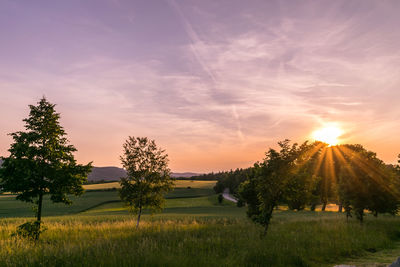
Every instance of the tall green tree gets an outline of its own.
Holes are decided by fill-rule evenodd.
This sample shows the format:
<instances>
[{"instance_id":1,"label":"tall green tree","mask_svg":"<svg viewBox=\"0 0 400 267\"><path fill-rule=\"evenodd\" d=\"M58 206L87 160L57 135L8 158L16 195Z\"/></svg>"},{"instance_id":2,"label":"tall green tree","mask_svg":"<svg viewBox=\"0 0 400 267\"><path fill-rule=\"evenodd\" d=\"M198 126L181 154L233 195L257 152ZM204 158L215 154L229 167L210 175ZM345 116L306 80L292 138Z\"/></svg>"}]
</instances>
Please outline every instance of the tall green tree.
<instances>
[{"instance_id":1,"label":"tall green tree","mask_svg":"<svg viewBox=\"0 0 400 267\"><path fill-rule=\"evenodd\" d=\"M266 157L263 162L254 164L255 171L255 175L239 187L239 195L248 205L247 215L254 221L264 226L264 235L267 233L274 208L282 201L289 199L293 202L300 202L300 200L294 198L299 196L298 191L304 191L298 184L294 185L298 174L307 169L303 167L316 152L311 153L320 143L309 144L306 142L301 145L295 144L291 145L289 140L278 142L280 150L271 149L266 153ZM293 186L294 190L288 190L288 186ZM304 177L302 172L302 179Z\"/></svg>"},{"instance_id":2,"label":"tall green tree","mask_svg":"<svg viewBox=\"0 0 400 267\"><path fill-rule=\"evenodd\" d=\"M1 185L3 190L11 192L17 195L17 199L22 201L35 203L37 207L36 216L37 233L35 239L39 238L43 201L44 195L49 195L52 202L59 202L67 204L71 204L68 194L79 195L84 192L82 185L86 180L91 168L91 163L85 165L77 164L73 154L76 150L74 146L70 144L66 137L66 133L59 122L60 114L56 112L55 105L50 103L44 97L35 105L29 105L30 110L29 117L24 119L26 131L21 131L10 134L14 141L11 145L9 150L10 154L9 157L3 157L3 163L0 169Z\"/></svg>"},{"instance_id":3,"label":"tall green tree","mask_svg":"<svg viewBox=\"0 0 400 267\"><path fill-rule=\"evenodd\" d=\"M341 166L339 182L339 196L344 204L345 211L349 217L353 211L358 220L362 223L364 216L364 210L369 210L375 217L380 213L385 213L396 214L398 210L400 197L398 185L398 178L393 168L387 166L384 162L377 158L376 153L366 150L362 145L340 145L339 148L343 153L343 157L346 161Z\"/></svg>"},{"instance_id":4,"label":"tall green tree","mask_svg":"<svg viewBox=\"0 0 400 267\"><path fill-rule=\"evenodd\" d=\"M127 177L120 180L121 188L119 192L122 201L127 205L133 213L138 214L137 223L136 227L138 228L143 208L148 208L153 211L158 211L162 209L165 200L164 195L168 192L173 189L174 180L170 175L170 170L168 167L168 156L163 149L158 148L154 140L151 140L146 137L134 137L130 136L123 145L124 153L120 158L124 169L127 171Z\"/></svg>"}]
</instances>

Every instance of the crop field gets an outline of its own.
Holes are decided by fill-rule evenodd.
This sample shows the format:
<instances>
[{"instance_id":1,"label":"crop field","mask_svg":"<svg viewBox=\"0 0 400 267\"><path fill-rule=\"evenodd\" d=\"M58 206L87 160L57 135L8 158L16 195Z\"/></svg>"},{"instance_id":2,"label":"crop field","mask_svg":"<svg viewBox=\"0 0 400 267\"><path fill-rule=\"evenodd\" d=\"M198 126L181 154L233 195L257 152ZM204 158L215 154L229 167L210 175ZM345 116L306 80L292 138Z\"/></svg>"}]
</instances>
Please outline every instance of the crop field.
<instances>
[{"instance_id":1,"label":"crop field","mask_svg":"<svg viewBox=\"0 0 400 267\"><path fill-rule=\"evenodd\" d=\"M136 218L118 200L117 191L90 191L75 200L75 204L69 207L46 202L44 224L48 229L37 244L11 236L17 226L31 219L27 217L32 215L28 205L21 209L22 203L7 196L0 199L0 206L3 217L0 221L0 266L331 266L342 263L357 263L363 258L362 264L369 264L373 262L389 263L394 261L399 252L400 230L400 217L382 216L376 219L368 215L363 226L353 219L346 222L345 215L334 212L313 212L307 211L297 212L282 210L275 211L267 237L261 237L262 228L248 220L245 213L246 208L238 208L231 202L225 200L219 205L216 196L211 189L213 185L189 181L190 188L185 184L173 191L167 198L163 213L151 214L145 211L139 229L135 228Z\"/></svg>"},{"instance_id":2,"label":"crop field","mask_svg":"<svg viewBox=\"0 0 400 267\"><path fill-rule=\"evenodd\" d=\"M184 180L176 180L175 183L175 187L178 188L185 188L189 187L198 188L203 188L212 189L216 182L217 181L204 181ZM119 182L113 182L111 183L91 184L82 186L87 190L102 190L107 189L120 188L120 186Z\"/></svg>"}]
</instances>

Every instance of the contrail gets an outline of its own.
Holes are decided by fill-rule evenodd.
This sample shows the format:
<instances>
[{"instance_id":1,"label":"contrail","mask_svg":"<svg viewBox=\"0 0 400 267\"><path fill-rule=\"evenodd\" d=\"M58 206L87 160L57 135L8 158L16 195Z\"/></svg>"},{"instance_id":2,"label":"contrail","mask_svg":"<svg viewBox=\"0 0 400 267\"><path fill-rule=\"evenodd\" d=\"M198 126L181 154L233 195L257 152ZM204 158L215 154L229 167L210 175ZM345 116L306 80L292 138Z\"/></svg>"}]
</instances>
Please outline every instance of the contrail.
<instances>
[{"instance_id":1,"label":"contrail","mask_svg":"<svg viewBox=\"0 0 400 267\"><path fill-rule=\"evenodd\" d=\"M196 44L203 44L203 42L195 31L189 22L185 17L183 14L181 9L175 0L167 0L171 7L175 10L179 17L183 25L185 30L189 37L191 42L190 46L193 53L196 59L203 69L208 75L210 77L214 84L216 83L216 78L214 74L211 70L205 63L202 59L196 47Z\"/></svg>"},{"instance_id":2,"label":"contrail","mask_svg":"<svg viewBox=\"0 0 400 267\"><path fill-rule=\"evenodd\" d=\"M197 61L210 78L214 85L209 89L215 92L217 91L214 87L217 83L216 77L212 70L209 68L202 58L196 46L198 44L204 44L189 22L184 15L180 7L175 0L167 0L170 6L175 10L179 17L184 27L184 28L190 39L190 47ZM239 115L238 114L235 105L231 105L231 112L234 119L236 123L238 137L243 141L244 139Z\"/></svg>"}]
</instances>

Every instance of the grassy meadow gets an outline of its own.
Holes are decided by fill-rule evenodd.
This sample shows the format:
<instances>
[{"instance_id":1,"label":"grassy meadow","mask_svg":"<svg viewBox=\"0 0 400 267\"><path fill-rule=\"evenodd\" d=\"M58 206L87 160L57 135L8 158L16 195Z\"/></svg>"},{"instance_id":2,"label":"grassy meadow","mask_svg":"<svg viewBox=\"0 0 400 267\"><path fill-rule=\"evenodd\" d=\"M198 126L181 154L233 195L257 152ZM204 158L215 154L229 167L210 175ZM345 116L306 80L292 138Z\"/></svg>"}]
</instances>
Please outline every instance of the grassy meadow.
<instances>
[{"instance_id":1,"label":"grassy meadow","mask_svg":"<svg viewBox=\"0 0 400 267\"><path fill-rule=\"evenodd\" d=\"M382 216L376 219L368 215L363 226L353 219L346 223L345 215L334 212L312 212L308 211L296 212L281 210L275 211L269 233L265 238L261 238L262 228L246 219L245 208L238 208L232 203L224 200L221 205L212 191L213 183L183 181L168 197L164 211L157 214L144 213L139 230L135 228L136 217L129 214L127 210L118 200L117 191L90 191L75 200L75 204L62 210L61 206L46 204L44 223L48 229L37 244L11 236L17 226L28 220L29 206L25 212L18 208L21 203L5 196L0 197L1 216L0 223L0 266L331 266L342 263L356 263L363 259L371 259L364 264L375 262L389 263L394 261L399 250L400 232L400 217ZM382 255L373 259L372 255Z\"/></svg>"}]
</instances>

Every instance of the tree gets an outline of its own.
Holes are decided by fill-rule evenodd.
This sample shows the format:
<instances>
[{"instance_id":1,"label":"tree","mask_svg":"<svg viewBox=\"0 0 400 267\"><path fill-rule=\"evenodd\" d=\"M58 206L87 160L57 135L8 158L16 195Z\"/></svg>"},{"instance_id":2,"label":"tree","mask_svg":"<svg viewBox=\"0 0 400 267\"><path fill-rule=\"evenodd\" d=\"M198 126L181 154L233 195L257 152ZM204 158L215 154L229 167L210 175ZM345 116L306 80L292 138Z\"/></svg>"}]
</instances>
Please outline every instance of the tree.
<instances>
[{"instance_id":1,"label":"tree","mask_svg":"<svg viewBox=\"0 0 400 267\"><path fill-rule=\"evenodd\" d=\"M123 166L127 173L127 177L120 180L121 188L119 192L121 200L127 204L132 212L138 214L137 223L136 227L138 228L143 208L148 208L154 211L161 210L164 203L164 195L172 189L174 184L174 179L170 177L170 170L168 167L168 156L164 150L157 148L154 140L150 140L146 137L139 137L135 138L130 136L123 145L124 153L120 158Z\"/></svg>"},{"instance_id":2,"label":"tree","mask_svg":"<svg viewBox=\"0 0 400 267\"><path fill-rule=\"evenodd\" d=\"M364 215L364 210L369 210L375 217L380 213L385 213L396 214L398 210L400 196L396 178L396 174L394 170L376 157L376 153L367 150L360 145L342 145L338 148L343 152L343 157L345 161L340 171L339 188L339 196L344 204L347 217L351 216L353 210L357 218L362 224Z\"/></svg>"},{"instance_id":3,"label":"tree","mask_svg":"<svg viewBox=\"0 0 400 267\"><path fill-rule=\"evenodd\" d=\"M43 198L45 195L49 195L52 202L59 202L67 204L71 204L68 194L81 195L84 191L82 184L87 181L87 176L91 169L91 163L84 165L77 164L72 153L76 151L74 146L69 144L64 130L59 122L60 114L55 112L55 105L50 103L43 97L37 104L37 106L29 105L30 110L29 117L24 119L26 132L21 131L10 134L15 142L11 144L9 157L2 158L4 161L0 169L1 186L4 190L16 194L18 200L35 203L37 207L36 214L36 230L33 236L34 239L38 239L41 231L40 227L41 223Z\"/></svg>"},{"instance_id":4,"label":"tree","mask_svg":"<svg viewBox=\"0 0 400 267\"><path fill-rule=\"evenodd\" d=\"M299 200L295 199L295 195L298 197L297 191L304 191L296 184L295 194L289 195L294 190L287 190L288 186L294 183L298 174L310 168L304 168L304 164L308 162L317 152L322 147L320 143L309 144L306 142L301 145L296 144L290 145L289 140L278 142L280 150L271 149L266 153L266 157L263 162L254 164L255 171L255 175L239 187L239 192L240 196L248 205L247 215L254 221L264 226L264 236L267 232L273 211L282 200L289 199L294 202Z\"/></svg>"},{"instance_id":5,"label":"tree","mask_svg":"<svg viewBox=\"0 0 400 267\"><path fill-rule=\"evenodd\" d=\"M248 217L255 222L259 222L259 217L261 213L260 207L261 205L257 190L257 183L259 179L255 176L250 176L249 179L240 184L238 191L239 196L239 200L244 204L245 202L247 205L247 210L246 212ZM258 168L259 164L260 163L256 163L254 166Z\"/></svg>"},{"instance_id":6,"label":"tree","mask_svg":"<svg viewBox=\"0 0 400 267\"><path fill-rule=\"evenodd\" d=\"M219 194L218 197L218 203L221 204L222 204L223 200L223 198L224 198L222 194Z\"/></svg>"}]
</instances>

